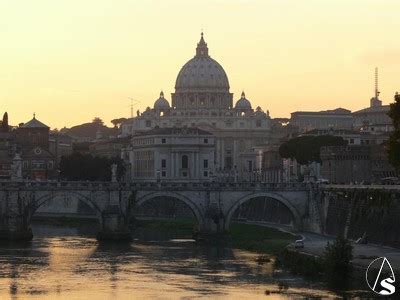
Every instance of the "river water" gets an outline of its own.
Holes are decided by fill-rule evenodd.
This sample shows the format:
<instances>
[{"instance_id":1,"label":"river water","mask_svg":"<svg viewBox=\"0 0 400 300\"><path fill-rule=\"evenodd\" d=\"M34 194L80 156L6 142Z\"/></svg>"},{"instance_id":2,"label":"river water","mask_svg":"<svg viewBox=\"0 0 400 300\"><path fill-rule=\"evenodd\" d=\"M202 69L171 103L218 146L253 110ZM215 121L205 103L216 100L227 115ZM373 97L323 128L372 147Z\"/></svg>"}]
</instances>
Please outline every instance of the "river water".
<instances>
[{"instance_id":1,"label":"river water","mask_svg":"<svg viewBox=\"0 0 400 300\"><path fill-rule=\"evenodd\" d=\"M316 284L311 284L283 272L274 271L272 263L267 263L260 265L256 262L257 254L236 249L198 245L191 239L174 239L174 237L149 232L139 233L136 239L128 244L99 244L95 238L94 231L87 227L65 227L50 225L33 225L34 238L32 242L19 244L0 244L0 299L135 299L139 298L156 299L182 298L186 299L199 298L228 299L239 298L296 299L306 297L332 297L333 295Z\"/></svg>"}]
</instances>

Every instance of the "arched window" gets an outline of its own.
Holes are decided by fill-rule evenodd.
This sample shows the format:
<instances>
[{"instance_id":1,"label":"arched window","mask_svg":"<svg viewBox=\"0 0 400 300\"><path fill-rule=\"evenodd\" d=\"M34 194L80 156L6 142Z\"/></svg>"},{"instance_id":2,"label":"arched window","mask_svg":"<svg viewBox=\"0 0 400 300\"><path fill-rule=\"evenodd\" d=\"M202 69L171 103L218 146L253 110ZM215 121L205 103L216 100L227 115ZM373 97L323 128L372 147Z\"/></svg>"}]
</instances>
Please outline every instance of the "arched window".
<instances>
[{"instance_id":1,"label":"arched window","mask_svg":"<svg viewBox=\"0 0 400 300\"><path fill-rule=\"evenodd\" d=\"M187 155L183 155L181 159L182 169L187 169L188 167L188 157Z\"/></svg>"}]
</instances>

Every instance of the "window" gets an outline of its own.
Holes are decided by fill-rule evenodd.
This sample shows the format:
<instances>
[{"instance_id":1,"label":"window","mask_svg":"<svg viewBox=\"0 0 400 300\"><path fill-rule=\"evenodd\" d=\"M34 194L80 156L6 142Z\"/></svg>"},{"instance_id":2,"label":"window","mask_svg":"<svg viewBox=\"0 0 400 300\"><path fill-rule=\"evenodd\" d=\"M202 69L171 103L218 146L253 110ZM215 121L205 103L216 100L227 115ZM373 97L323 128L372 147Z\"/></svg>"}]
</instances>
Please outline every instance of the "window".
<instances>
[{"instance_id":1,"label":"window","mask_svg":"<svg viewBox=\"0 0 400 300\"><path fill-rule=\"evenodd\" d=\"M166 171L162 171L162 177L166 177Z\"/></svg>"},{"instance_id":2,"label":"window","mask_svg":"<svg viewBox=\"0 0 400 300\"><path fill-rule=\"evenodd\" d=\"M181 165L182 169L187 169L188 167L188 157L187 155L183 155L181 159Z\"/></svg>"},{"instance_id":3,"label":"window","mask_svg":"<svg viewBox=\"0 0 400 300\"><path fill-rule=\"evenodd\" d=\"M208 171L204 171L203 175L205 176L203 177L208 177Z\"/></svg>"},{"instance_id":4,"label":"window","mask_svg":"<svg viewBox=\"0 0 400 300\"><path fill-rule=\"evenodd\" d=\"M161 162L161 168L166 168L166 159L162 159Z\"/></svg>"},{"instance_id":5,"label":"window","mask_svg":"<svg viewBox=\"0 0 400 300\"><path fill-rule=\"evenodd\" d=\"M354 144L354 139L350 139L350 144Z\"/></svg>"},{"instance_id":6,"label":"window","mask_svg":"<svg viewBox=\"0 0 400 300\"><path fill-rule=\"evenodd\" d=\"M248 171L251 171L249 172L253 171L253 168L252 161L248 161Z\"/></svg>"},{"instance_id":7,"label":"window","mask_svg":"<svg viewBox=\"0 0 400 300\"><path fill-rule=\"evenodd\" d=\"M225 168L229 170L232 168L232 157L225 157Z\"/></svg>"},{"instance_id":8,"label":"window","mask_svg":"<svg viewBox=\"0 0 400 300\"><path fill-rule=\"evenodd\" d=\"M208 138L204 138L204 143L207 144L208 142Z\"/></svg>"},{"instance_id":9,"label":"window","mask_svg":"<svg viewBox=\"0 0 400 300\"><path fill-rule=\"evenodd\" d=\"M208 168L208 159L204 159L203 164L203 168L206 168L204 169Z\"/></svg>"},{"instance_id":10,"label":"window","mask_svg":"<svg viewBox=\"0 0 400 300\"><path fill-rule=\"evenodd\" d=\"M151 127L151 120L146 120L145 125L147 127Z\"/></svg>"},{"instance_id":11,"label":"window","mask_svg":"<svg viewBox=\"0 0 400 300\"><path fill-rule=\"evenodd\" d=\"M162 144L165 144L166 143L166 139L164 138L162 138Z\"/></svg>"},{"instance_id":12,"label":"window","mask_svg":"<svg viewBox=\"0 0 400 300\"><path fill-rule=\"evenodd\" d=\"M256 127L261 127L261 120L256 120Z\"/></svg>"}]
</instances>

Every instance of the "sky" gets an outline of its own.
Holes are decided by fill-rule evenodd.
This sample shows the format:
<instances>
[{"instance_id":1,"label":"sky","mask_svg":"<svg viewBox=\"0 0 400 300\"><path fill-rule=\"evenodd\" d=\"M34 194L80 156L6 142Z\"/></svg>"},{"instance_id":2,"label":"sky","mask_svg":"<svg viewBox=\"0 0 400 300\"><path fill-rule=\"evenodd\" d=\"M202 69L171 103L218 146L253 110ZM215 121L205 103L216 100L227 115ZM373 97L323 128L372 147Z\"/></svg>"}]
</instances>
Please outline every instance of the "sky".
<instances>
[{"instance_id":1,"label":"sky","mask_svg":"<svg viewBox=\"0 0 400 300\"><path fill-rule=\"evenodd\" d=\"M151 107L162 89L170 101L177 74L186 61L193 57L202 29L209 48L209 54L223 66L228 76L235 102L243 89L254 107L260 106L274 117L289 117L291 112L299 110L316 111L340 107L356 110L366 107L374 92L374 68L379 67L379 87L384 104L391 103L395 92L400 90L400 16L400 0L154 0L0 0L0 113L7 110L11 125L30 120L34 111L38 119L55 129L91 121L95 117L101 117L108 125L113 118L130 117L130 98L134 98L134 111Z\"/></svg>"}]
</instances>

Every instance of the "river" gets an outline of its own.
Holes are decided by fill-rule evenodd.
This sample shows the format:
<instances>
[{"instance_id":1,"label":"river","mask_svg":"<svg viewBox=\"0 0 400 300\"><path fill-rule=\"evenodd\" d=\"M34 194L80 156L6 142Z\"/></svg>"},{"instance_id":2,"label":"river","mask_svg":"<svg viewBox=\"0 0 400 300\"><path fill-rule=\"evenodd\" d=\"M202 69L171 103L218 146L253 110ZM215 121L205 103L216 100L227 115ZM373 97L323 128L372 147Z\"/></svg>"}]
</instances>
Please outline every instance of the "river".
<instances>
[{"instance_id":1,"label":"river","mask_svg":"<svg viewBox=\"0 0 400 300\"><path fill-rule=\"evenodd\" d=\"M190 239L179 239L158 233L139 232L133 242L126 244L99 244L95 238L95 231L88 224L71 227L38 224L33 226L34 238L30 243L4 243L0 245L0 299L127 299L146 298L150 299L195 298L231 299L236 298L266 298L266 290L269 299L288 299L308 297L332 297L333 295L316 284L312 284L283 272L274 271L272 263L266 263L261 265L256 262L257 254L237 249L199 245Z\"/></svg>"}]
</instances>

